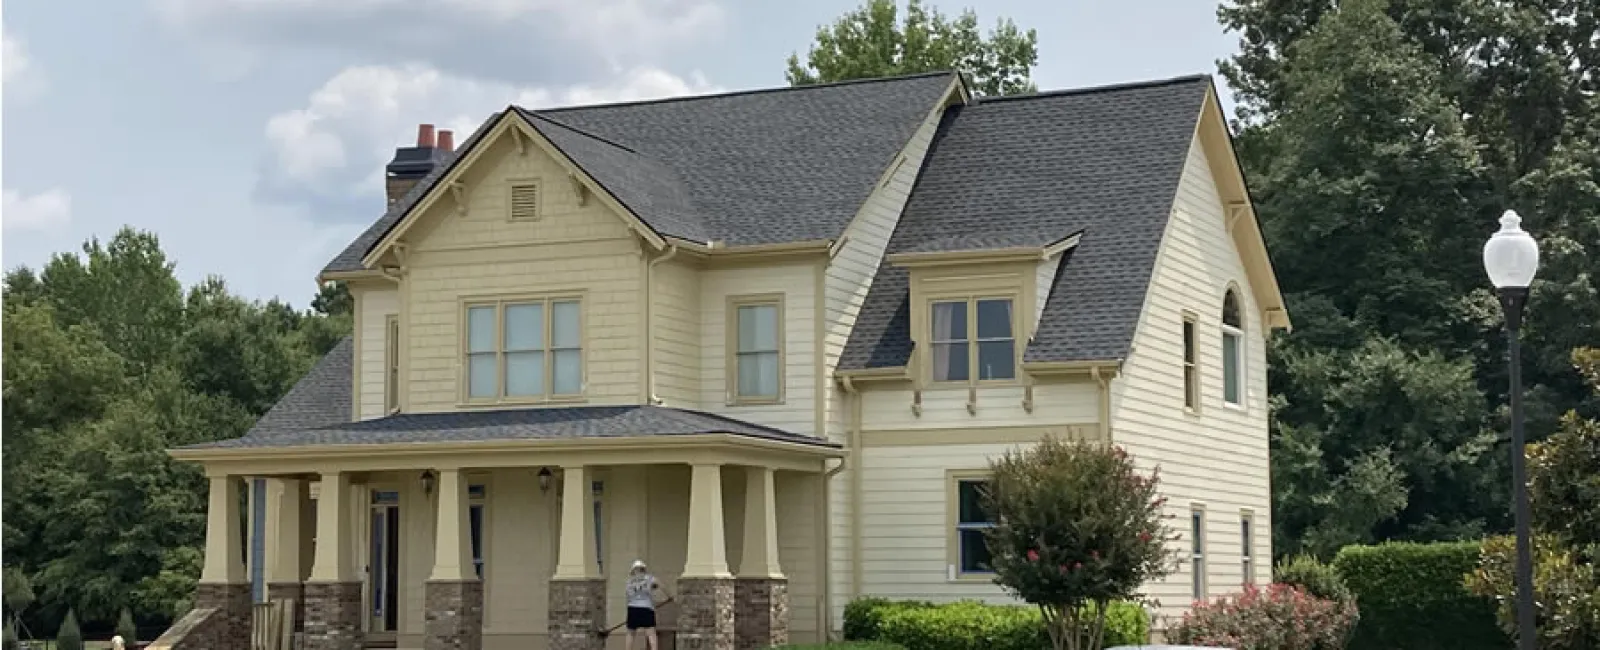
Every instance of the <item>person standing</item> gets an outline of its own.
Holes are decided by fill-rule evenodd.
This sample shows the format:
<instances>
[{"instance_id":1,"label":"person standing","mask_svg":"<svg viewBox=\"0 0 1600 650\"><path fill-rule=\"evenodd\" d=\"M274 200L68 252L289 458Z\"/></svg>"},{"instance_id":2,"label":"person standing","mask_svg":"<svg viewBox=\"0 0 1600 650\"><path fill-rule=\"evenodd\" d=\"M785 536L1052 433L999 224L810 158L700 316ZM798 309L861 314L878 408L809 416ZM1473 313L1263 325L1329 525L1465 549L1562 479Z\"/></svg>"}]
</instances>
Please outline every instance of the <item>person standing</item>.
<instances>
[{"instance_id":1,"label":"person standing","mask_svg":"<svg viewBox=\"0 0 1600 650\"><path fill-rule=\"evenodd\" d=\"M642 560L634 560L625 587L625 593L627 609L626 626L629 632L625 640L625 650L632 650L635 637L643 632L646 642L646 650L658 650L658 641L656 631L656 603L654 595L656 591L664 591Z\"/></svg>"}]
</instances>

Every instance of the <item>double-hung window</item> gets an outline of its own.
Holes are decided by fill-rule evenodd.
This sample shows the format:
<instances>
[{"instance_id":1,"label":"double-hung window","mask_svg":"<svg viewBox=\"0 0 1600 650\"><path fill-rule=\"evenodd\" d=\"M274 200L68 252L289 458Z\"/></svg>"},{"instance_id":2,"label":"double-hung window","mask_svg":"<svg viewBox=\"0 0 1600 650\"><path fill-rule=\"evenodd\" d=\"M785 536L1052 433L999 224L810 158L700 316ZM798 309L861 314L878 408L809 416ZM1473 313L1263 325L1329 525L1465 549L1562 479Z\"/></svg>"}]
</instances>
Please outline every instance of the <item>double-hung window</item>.
<instances>
[{"instance_id":1,"label":"double-hung window","mask_svg":"<svg viewBox=\"0 0 1600 650\"><path fill-rule=\"evenodd\" d=\"M1197 321L1191 316L1185 315L1183 322L1183 369L1184 403L1185 408L1191 411L1198 411L1200 402L1200 389L1198 360Z\"/></svg>"},{"instance_id":2,"label":"double-hung window","mask_svg":"<svg viewBox=\"0 0 1600 650\"><path fill-rule=\"evenodd\" d=\"M1253 558L1253 516L1248 512L1241 515L1240 531L1241 537L1241 561L1242 583L1247 586L1255 582Z\"/></svg>"},{"instance_id":3,"label":"double-hung window","mask_svg":"<svg viewBox=\"0 0 1600 650\"><path fill-rule=\"evenodd\" d=\"M1200 508L1193 508L1191 512L1191 543L1192 595L1194 600L1202 600L1206 598L1207 589L1206 580L1205 545L1205 511Z\"/></svg>"},{"instance_id":4,"label":"double-hung window","mask_svg":"<svg viewBox=\"0 0 1600 650\"><path fill-rule=\"evenodd\" d=\"M957 382L1014 379L1016 372L1016 350L1014 334L1013 302L1010 298L980 297L957 300L935 300L931 306L931 356L932 376L935 381Z\"/></svg>"},{"instance_id":5,"label":"double-hung window","mask_svg":"<svg viewBox=\"0 0 1600 650\"><path fill-rule=\"evenodd\" d=\"M583 391L582 319L580 302L574 298L545 298L541 299L470 303L466 311L466 395L470 401L520 400L578 396Z\"/></svg>"},{"instance_id":6,"label":"double-hung window","mask_svg":"<svg viewBox=\"0 0 1600 650\"><path fill-rule=\"evenodd\" d=\"M781 296L732 297L729 304L731 337L729 348L733 361L730 365L730 395L734 403L774 403L783 400L783 305Z\"/></svg>"},{"instance_id":7,"label":"double-hung window","mask_svg":"<svg viewBox=\"0 0 1600 650\"><path fill-rule=\"evenodd\" d=\"M391 315L386 318L386 333L385 346L386 364L385 387L385 414L392 413L399 409L400 375L399 369L400 347L400 332L398 316Z\"/></svg>"},{"instance_id":8,"label":"double-hung window","mask_svg":"<svg viewBox=\"0 0 1600 650\"><path fill-rule=\"evenodd\" d=\"M984 494L988 480L980 478L958 478L954 479L955 517L954 541L955 545L954 561L957 575L993 573L991 556L985 535L995 524L993 517L985 509Z\"/></svg>"},{"instance_id":9,"label":"double-hung window","mask_svg":"<svg viewBox=\"0 0 1600 650\"><path fill-rule=\"evenodd\" d=\"M1223 392L1225 404L1235 406L1243 406L1243 326L1238 295L1235 291L1230 289L1225 296L1222 311L1222 348Z\"/></svg>"}]
</instances>

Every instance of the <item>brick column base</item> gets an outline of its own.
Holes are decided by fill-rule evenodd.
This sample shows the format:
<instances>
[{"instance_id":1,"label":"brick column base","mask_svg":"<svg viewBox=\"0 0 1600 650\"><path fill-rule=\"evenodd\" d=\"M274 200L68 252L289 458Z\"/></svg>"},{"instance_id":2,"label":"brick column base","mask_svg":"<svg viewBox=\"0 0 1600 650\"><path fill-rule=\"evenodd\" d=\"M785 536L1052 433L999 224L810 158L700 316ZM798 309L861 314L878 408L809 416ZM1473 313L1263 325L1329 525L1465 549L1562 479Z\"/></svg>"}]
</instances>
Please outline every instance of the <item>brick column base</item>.
<instances>
[{"instance_id":1,"label":"brick column base","mask_svg":"<svg viewBox=\"0 0 1600 650\"><path fill-rule=\"evenodd\" d=\"M194 606L198 608L217 609L211 620L207 636L218 646L218 650L247 650L250 644L251 624L252 615L251 608L253 602L250 584L214 584L202 583L197 585Z\"/></svg>"},{"instance_id":2,"label":"brick column base","mask_svg":"<svg viewBox=\"0 0 1600 650\"><path fill-rule=\"evenodd\" d=\"M735 587L735 646L737 650L758 650L774 646L787 645L789 637L789 610L788 581L783 578L738 578Z\"/></svg>"},{"instance_id":3,"label":"brick column base","mask_svg":"<svg viewBox=\"0 0 1600 650\"><path fill-rule=\"evenodd\" d=\"M606 641L598 633L606 628L606 581L602 579L564 580L556 579L549 582L548 642L550 650L603 650Z\"/></svg>"},{"instance_id":4,"label":"brick column base","mask_svg":"<svg viewBox=\"0 0 1600 650\"><path fill-rule=\"evenodd\" d=\"M301 633L304 629L304 588L300 582L289 582L287 583L268 583L267 588L267 597L269 601L293 600L294 604L292 614L294 617L294 631Z\"/></svg>"},{"instance_id":5,"label":"brick column base","mask_svg":"<svg viewBox=\"0 0 1600 650\"><path fill-rule=\"evenodd\" d=\"M363 585L359 582L309 582L304 585L304 650L357 650L362 647L363 637L361 626Z\"/></svg>"},{"instance_id":6,"label":"brick column base","mask_svg":"<svg viewBox=\"0 0 1600 650\"><path fill-rule=\"evenodd\" d=\"M712 578L679 578L678 584L680 611L676 637L678 650L735 650L735 580Z\"/></svg>"},{"instance_id":7,"label":"brick column base","mask_svg":"<svg viewBox=\"0 0 1600 650\"><path fill-rule=\"evenodd\" d=\"M438 581L430 580L425 583L425 627L423 644L425 650L478 650L482 647L483 613L483 594L482 583L477 580L453 581Z\"/></svg>"}]
</instances>

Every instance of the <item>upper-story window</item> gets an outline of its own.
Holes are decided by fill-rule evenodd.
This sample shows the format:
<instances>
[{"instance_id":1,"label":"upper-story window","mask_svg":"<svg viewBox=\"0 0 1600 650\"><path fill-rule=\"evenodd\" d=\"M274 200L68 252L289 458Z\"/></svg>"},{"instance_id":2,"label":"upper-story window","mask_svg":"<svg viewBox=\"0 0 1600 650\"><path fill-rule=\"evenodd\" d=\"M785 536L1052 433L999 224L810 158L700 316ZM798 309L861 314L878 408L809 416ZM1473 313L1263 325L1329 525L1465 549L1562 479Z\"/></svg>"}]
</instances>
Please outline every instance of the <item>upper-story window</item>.
<instances>
[{"instance_id":1,"label":"upper-story window","mask_svg":"<svg viewBox=\"0 0 1600 650\"><path fill-rule=\"evenodd\" d=\"M386 318L385 353L385 364L386 368L385 381L385 414L393 413L399 409L400 377L399 369L400 347L399 322L397 315L391 315Z\"/></svg>"},{"instance_id":2,"label":"upper-story window","mask_svg":"<svg viewBox=\"0 0 1600 650\"><path fill-rule=\"evenodd\" d=\"M536 399L580 395L583 387L583 366L581 322L581 302L569 297L469 303L466 313L465 369L466 397L473 401Z\"/></svg>"},{"instance_id":3,"label":"upper-story window","mask_svg":"<svg viewBox=\"0 0 1600 650\"><path fill-rule=\"evenodd\" d=\"M729 304L730 322L729 352L734 361L729 366L730 395L735 403L776 403L783 399L783 304L781 295L732 297Z\"/></svg>"},{"instance_id":4,"label":"upper-story window","mask_svg":"<svg viewBox=\"0 0 1600 650\"><path fill-rule=\"evenodd\" d=\"M931 304L931 330L932 376L935 381L1005 380L1015 378L1016 366L1013 308L1013 301L1009 298L980 297L958 300L937 300Z\"/></svg>"},{"instance_id":5,"label":"upper-story window","mask_svg":"<svg viewBox=\"0 0 1600 650\"><path fill-rule=\"evenodd\" d=\"M1184 402L1185 408L1191 411L1198 411L1200 403L1200 385L1199 381L1197 319L1191 315L1185 313L1182 324L1183 346L1183 368Z\"/></svg>"},{"instance_id":6,"label":"upper-story window","mask_svg":"<svg viewBox=\"0 0 1600 650\"><path fill-rule=\"evenodd\" d=\"M1222 312L1222 347L1223 393L1225 403L1237 406L1243 404L1243 322L1241 316L1241 309L1237 293L1231 289L1225 295Z\"/></svg>"}]
</instances>

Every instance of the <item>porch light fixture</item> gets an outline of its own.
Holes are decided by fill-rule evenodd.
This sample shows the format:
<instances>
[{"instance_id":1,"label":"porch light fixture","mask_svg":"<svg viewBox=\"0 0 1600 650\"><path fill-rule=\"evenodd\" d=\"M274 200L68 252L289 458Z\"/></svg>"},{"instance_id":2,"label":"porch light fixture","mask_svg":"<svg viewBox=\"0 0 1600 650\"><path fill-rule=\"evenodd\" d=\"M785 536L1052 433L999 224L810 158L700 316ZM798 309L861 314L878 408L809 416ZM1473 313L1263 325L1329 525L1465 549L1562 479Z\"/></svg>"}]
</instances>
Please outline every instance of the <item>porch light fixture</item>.
<instances>
[{"instance_id":1,"label":"porch light fixture","mask_svg":"<svg viewBox=\"0 0 1600 650\"><path fill-rule=\"evenodd\" d=\"M547 467L542 467L538 473L538 480L540 491L543 493L547 493L550 489L552 478L552 471Z\"/></svg>"},{"instance_id":2,"label":"porch light fixture","mask_svg":"<svg viewBox=\"0 0 1600 650\"><path fill-rule=\"evenodd\" d=\"M431 470L424 470L419 478L425 495L432 495L435 485L435 473Z\"/></svg>"}]
</instances>

